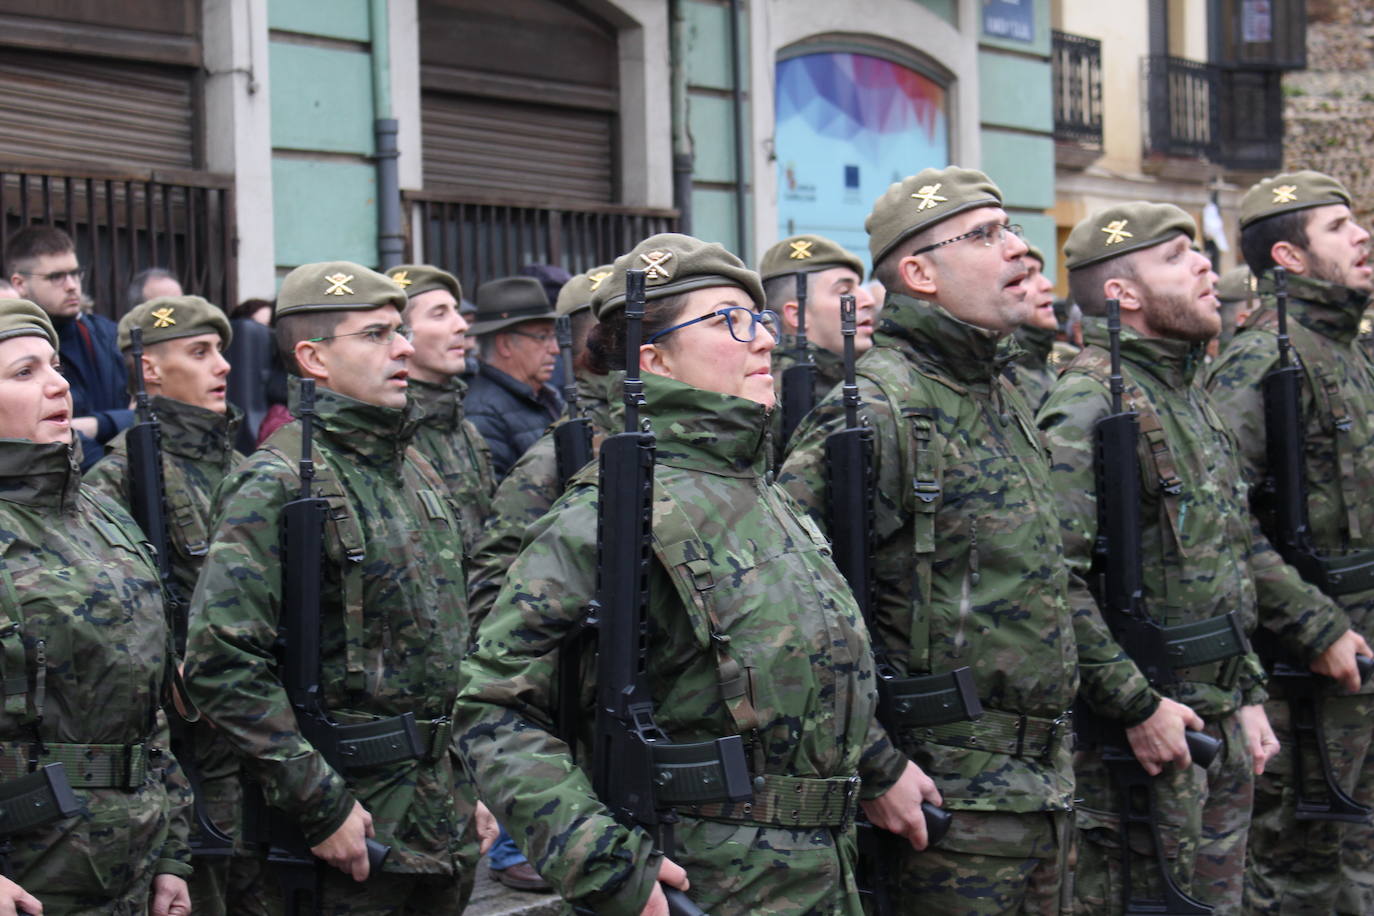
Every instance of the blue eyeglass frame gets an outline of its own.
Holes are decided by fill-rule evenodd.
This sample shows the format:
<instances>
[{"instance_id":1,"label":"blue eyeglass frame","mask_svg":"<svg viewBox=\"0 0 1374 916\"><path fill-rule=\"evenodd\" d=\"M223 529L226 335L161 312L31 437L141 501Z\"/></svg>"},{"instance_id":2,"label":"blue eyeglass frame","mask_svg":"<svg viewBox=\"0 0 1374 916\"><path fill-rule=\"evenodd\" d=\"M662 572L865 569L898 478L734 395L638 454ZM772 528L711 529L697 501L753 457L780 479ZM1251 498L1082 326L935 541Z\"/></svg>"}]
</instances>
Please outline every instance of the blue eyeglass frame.
<instances>
[{"instance_id":1,"label":"blue eyeglass frame","mask_svg":"<svg viewBox=\"0 0 1374 916\"><path fill-rule=\"evenodd\" d=\"M759 324L767 320L776 328L781 328L781 318L775 311L768 309L757 311L744 306L728 306L690 320L665 328L651 335L645 344L652 344L658 339L672 332L715 317L725 317L728 330L735 340L742 343L752 343L756 338ZM735 331L735 323L730 313L742 310L751 316L748 339L741 339Z\"/></svg>"}]
</instances>

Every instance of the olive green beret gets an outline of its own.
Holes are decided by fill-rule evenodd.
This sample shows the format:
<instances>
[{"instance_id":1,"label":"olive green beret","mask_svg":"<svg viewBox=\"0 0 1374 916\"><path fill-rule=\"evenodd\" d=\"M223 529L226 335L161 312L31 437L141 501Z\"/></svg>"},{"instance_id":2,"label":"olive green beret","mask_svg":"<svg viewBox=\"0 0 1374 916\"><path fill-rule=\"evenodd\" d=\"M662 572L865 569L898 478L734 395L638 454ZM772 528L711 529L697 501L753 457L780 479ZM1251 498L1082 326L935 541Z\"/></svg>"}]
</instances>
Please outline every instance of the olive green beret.
<instances>
[{"instance_id":1,"label":"olive green beret","mask_svg":"<svg viewBox=\"0 0 1374 916\"><path fill-rule=\"evenodd\" d=\"M1242 198L1240 209L1240 225L1242 229L1254 222L1284 213L1330 204L1351 205L1351 198L1345 187L1336 179L1315 171L1306 170L1282 174L1264 179L1250 188Z\"/></svg>"},{"instance_id":2,"label":"olive green beret","mask_svg":"<svg viewBox=\"0 0 1374 916\"><path fill-rule=\"evenodd\" d=\"M452 294L457 301L462 299L461 285L457 278L450 273L432 265L415 265L400 265L389 269L385 274L402 288L409 299L423 293L441 289L446 290Z\"/></svg>"},{"instance_id":3,"label":"olive green beret","mask_svg":"<svg viewBox=\"0 0 1374 916\"><path fill-rule=\"evenodd\" d=\"M476 296L477 309L468 333L475 336L488 334L525 321L556 318L556 314L549 304L548 296L539 280L530 276L514 276L487 281L478 288Z\"/></svg>"},{"instance_id":4,"label":"olive green beret","mask_svg":"<svg viewBox=\"0 0 1374 916\"><path fill-rule=\"evenodd\" d=\"M875 265L902 241L948 218L968 210L980 207L1001 207L1003 198L999 189L982 171L950 166L943 169L926 169L890 186L876 202L865 223L872 260Z\"/></svg>"},{"instance_id":5,"label":"olive green beret","mask_svg":"<svg viewBox=\"0 0 1374 916\"><path fill-rule=\"evenodd\" d=\"M1115 205L1102 209L1077 224L1070 234L1064 248L1066 266L1069 272L1163 243L1181 231L1191 240L1196 238L1196 224L1192 217L1174 205L1135 201Z\"/></svg>"},{"instance_id":6,"label":"olive green beret","mask_svg":"<svg viewBox=\"0 0 1374 916\"><path fill-rule=\"evenodd\" d=\"M1042 251L1035 245L1027 243L1028 248L1027 256L1037 261L1040 265L1042 270L1047 262Z\"/></svg>"},{"instance_id":7,"label":"olive green beret","mask_svg":"<svg viewBox=\"0 0 1374 916\"><path fill-rule=\"evenodd\" d=\"M1257 295L1256 283L1253 275L1248 266L1242 265L1226 272L1219 280L1216 289L1218 299L1222 301L1242 301L1253 297Z\"/></svg>"},{"instance_id":8,"label":"olive green beret","mask_svg":"<svg viewBox=\"0 0 1374 916\"><path fill-rule=\"evenodd\" d=\"M613 265L601 265L571 278L561 287L556 304L556 313L560 316L571 315L585 308L590 308L593 295L598 291L602 284L614 274Z\"/></svg>"},{"instance_id":9,"label":"olive green beret","mask_svg":"<svg viewBox=\"0 0 1374 916\"><path fill-rule=\"evenodd\" d=\"M747 292L760 309L765 299L759 275L745 266L741 260L717 243L709 243L690 236L674 233L663 233L648 238L614 262L612 276L604 281L593 296L592 309L600 321L605 315L624 307L626 288L626 270L639 269L645 272L645 301L666 298L698 289L720 286L735 286Z\"/></svg>"},{"instance_id":10,"label":"olive green beret","mask_svg":"<svg viewBox=\"0 0 1374 916\"><path fill-rule=\"evenodd\" d=\"M274 319L295 313L368 310L390 305L403 313L407 303L406 294L402 288L386 276L356 263L344 261L308 263L294 269L284 278L276 301Z\"/></svg>"},{"instance_id":11,"label":"olive green beret","mask_svg":"<svg viewBox=\"0 0 1374 916\"><path fill-rule=\"evenodd\" d=\"M858 257L834 241L818 235L797 235L779 241L767 250L761 259L759 271L762 280L766 282L776 277L803 272L816 272L836 267L848 267L862 278L864 271L863 263Z\"/></svg>"},{"instance_id":12,"label":"olive green beret","mask_svg":"<svg viewBox=\"0 0 1374 916\"><path fill-rule=\"evenodd\" d=\"M22 336L38 336L45 337L56 351L59 347L58 339L50 318L38 305L23 299L0 299L0 341Z\"/></svg>"},{"instance_id":13,"label":"olive green beret","mask_svg":"<svg viewBox=\"0 0 1374 916\"><path fill-rule=\"evenodd\" d=\"M223 311L213 304L198 296L179 296L175 297L158 297L140 304L124 315L118 323L117 342L121 352L131 349L131 329L139 326L142 330L142 341L145 346L170 340L217 332L226 348L232 339L231 326Z\"/></svg>"}]
</instances>

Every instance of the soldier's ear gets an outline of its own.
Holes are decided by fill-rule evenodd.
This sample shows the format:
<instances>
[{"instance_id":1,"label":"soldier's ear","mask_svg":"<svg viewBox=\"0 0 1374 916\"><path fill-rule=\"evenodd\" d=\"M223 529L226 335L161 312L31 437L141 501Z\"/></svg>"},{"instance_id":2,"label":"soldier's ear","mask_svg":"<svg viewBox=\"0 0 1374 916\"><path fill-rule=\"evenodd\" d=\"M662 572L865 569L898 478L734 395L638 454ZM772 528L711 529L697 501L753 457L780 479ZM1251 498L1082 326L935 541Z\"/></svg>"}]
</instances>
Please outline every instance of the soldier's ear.
<instances>
[{"instance_id":1,"label":"soldier's ear","mask_svg":"<svg viewBox=\"0 0 1374 916\"><path fill-rule=\"evenodd\" d=\"M145 352L141 358L141 367L144 376L145 384L160 384L161 378L160 367L155 359L151 358L149 354Z\"/></svg>"},{"instance_id":2,"label":"soldier's ear","mask_svg":"<svg viewBox=\"0 0 1374 916\"><path fill-rule=\"evenodd\" d=\"M1304 274L1308 271L1308 259L1305 251L1287 240L1275 242L1272 247L1270 253L1272 259L1276 265L1285 268L1289 273Z\"/></svg>"},{"instance_id":3,"label":"soldier's ear","mask_svg":"<svg viewBox=\"0 0 1374 916\"><path fill-rule=\"evenodd\" d=\"M1138 285L1128 279L1113 277L1105 281L1103 287L1104 299L1118 299L1122 311L1133 311L1138 310L1143 306Z\"/></svg>"},{"instance_id":4,"label":"soldier's ear","mask_svg":"<svg viewBox=\"0 0 1374 916\"><path fill-rule=\"evenodd\" d=\"M798 313L799 309L797 301L793 300L783 304L781 314L785 328L794 329L798 328Z\"/></svg>"},{"instance_id":5,"label":"soldier's ear","mask_svg":"<svg viewBox=\"0 0 1374 916\"><path fill-rule=\"evenodd\" d=\"M297 365L303 377L326 381L329 379L329 369L324 349L316 342L308 340L302 340L295 343L294 354Z\"/></svg>"},{"instance_id":6,"label":"soldier's ear","mask_svg":"<svg viewBox=\"0 0 1374 916\"><path fill-rule=\"evenodd\" d=\"M641 373L650 373L670 378L676 378L673 372L671 364L672 360L668 350L653 344L641 345L639 356Z\"/></svg>"},{"instance_id":7,"label":"soldier's ear","mask_svg":"<svg viewBox=\"0 0 1374 916\"><path fill-rule=\"evenodd\" d=\"M935 262L927 255L911 255L901 259L898 265L899 275L910 291L926 297L933 297L938 291Z\"/></svg>"}]
</instances>

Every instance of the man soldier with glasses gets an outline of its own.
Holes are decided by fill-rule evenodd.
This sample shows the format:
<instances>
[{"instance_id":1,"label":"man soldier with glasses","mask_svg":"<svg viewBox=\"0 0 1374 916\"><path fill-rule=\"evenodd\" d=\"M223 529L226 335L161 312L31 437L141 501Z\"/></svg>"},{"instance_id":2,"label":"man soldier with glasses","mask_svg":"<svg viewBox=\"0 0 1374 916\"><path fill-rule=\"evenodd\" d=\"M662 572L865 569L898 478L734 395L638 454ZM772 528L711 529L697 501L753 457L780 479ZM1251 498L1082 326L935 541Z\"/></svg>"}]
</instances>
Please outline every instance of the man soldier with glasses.
<instances>
[{"instance_id":1,"label":"man soldier with glasses","mask_svg":"<svg viewBox=\"0 0 1374 916\"><path fill-rule=\"evenodd\" d=\"M555 313L540 282L532 277L512 277L488 281L477 289L477 309L468 333L478 339L481 363L464 402L469 418L487 440L492 450L492 467L497 479L503 478L521 456L561 414L564 405L558 392L548 383L553 374L559 351L554 329Z\"/></svg>"},{"instance_id":2,"label":"man soldier with glasses","mask_svg":"<svg viewBox=\"0 0 1374 916\"><path fill-rule=\"evenodd\" d=\"M88 468L104 454L101 445L132 424L125 363L117 344L117 324L100 315L82 314L82 282L86 269L80 266L73 241L63 230L49 226L30 226L13 235L5 252L10 282L20 297L33 301L47 313L58 333L64 373L70 384L73 403L72 426L81 436L83 470Z\"/></svg>"},{"instance_id":3,"label":"man soldier with glasses","mask_svg":"<svg viewBox=\"0 0 1374 916\"><path fill-rule=\"evenodd\" d=\"M1093 703L1134 725L1149 720L1160 702L1138 669L1114 650L1081 582L1071 581L1063 556L1058 500L1031 410L1003 370L1019 352L1010 334L1028 319L1026 245L1002 208L1000 190L980 171L952 167L926 170L888 187L866 222L876 275L888 292L871 348L857 363L862 422L872 429L874 625L871 629L892 740L925 772L924 796L954 813L949 833L937 847L926 848L924 828L902 856L892 897L903 914L1059 914L1074 793L1070 710L1081 680ZM834 514L862 508L829 504L825 438L846 425L842 394L837 389L816 407L795 433L779 482L825 527Z\"/></svg>"}]
</instances>

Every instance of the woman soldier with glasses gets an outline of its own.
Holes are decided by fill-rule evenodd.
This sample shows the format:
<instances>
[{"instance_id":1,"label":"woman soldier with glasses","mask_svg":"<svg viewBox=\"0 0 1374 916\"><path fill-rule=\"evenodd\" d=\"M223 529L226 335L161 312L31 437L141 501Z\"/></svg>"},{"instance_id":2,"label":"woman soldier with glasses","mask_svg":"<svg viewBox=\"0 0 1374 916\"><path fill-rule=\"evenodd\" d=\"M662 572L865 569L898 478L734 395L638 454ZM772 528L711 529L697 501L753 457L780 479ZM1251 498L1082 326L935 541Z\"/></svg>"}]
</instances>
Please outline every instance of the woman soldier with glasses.
<instances>
[{"instance_id":1,"label":"woman soldier with glasses","mask_svg":"<svg viewBox=\"0 0 1374 916\"><path fill-rule=\"evenodd\" d=\"M674 746L740 736L752 795L747 801L674 804L678 815L670 858L656 856L648 834L619 824L591 788L585 752L574 758L555 730L559 644L585 617L597 585L597 480L590 472L579 476L559 502L529 530L494 607L476 635L456 713L460 747L483 795L543 876L580 911L615 916L668 913L660 882L687 890L696 904L715 916L824 913L857 916L862 912L854 881L854 819L860 800L874 821L910 837L921 819L918 774L874 721L876 693L867 635L848 588L817 529L803 518L768 473L768 429L774 394L770 363L778 317L760 309L764 296L758 276L721 247L680 234L651 236L619 260L592 300L599 322L589 340L590 355L607 370L622 368L626 352L626 270L644 270L647 303L637 355L646 403L642 413L655 434L653 550L649 584L647 671L657 722ZM576 743L585 747L594 717L592 677L580 677L581 712Z\"/></svg>"}]
</instances>

